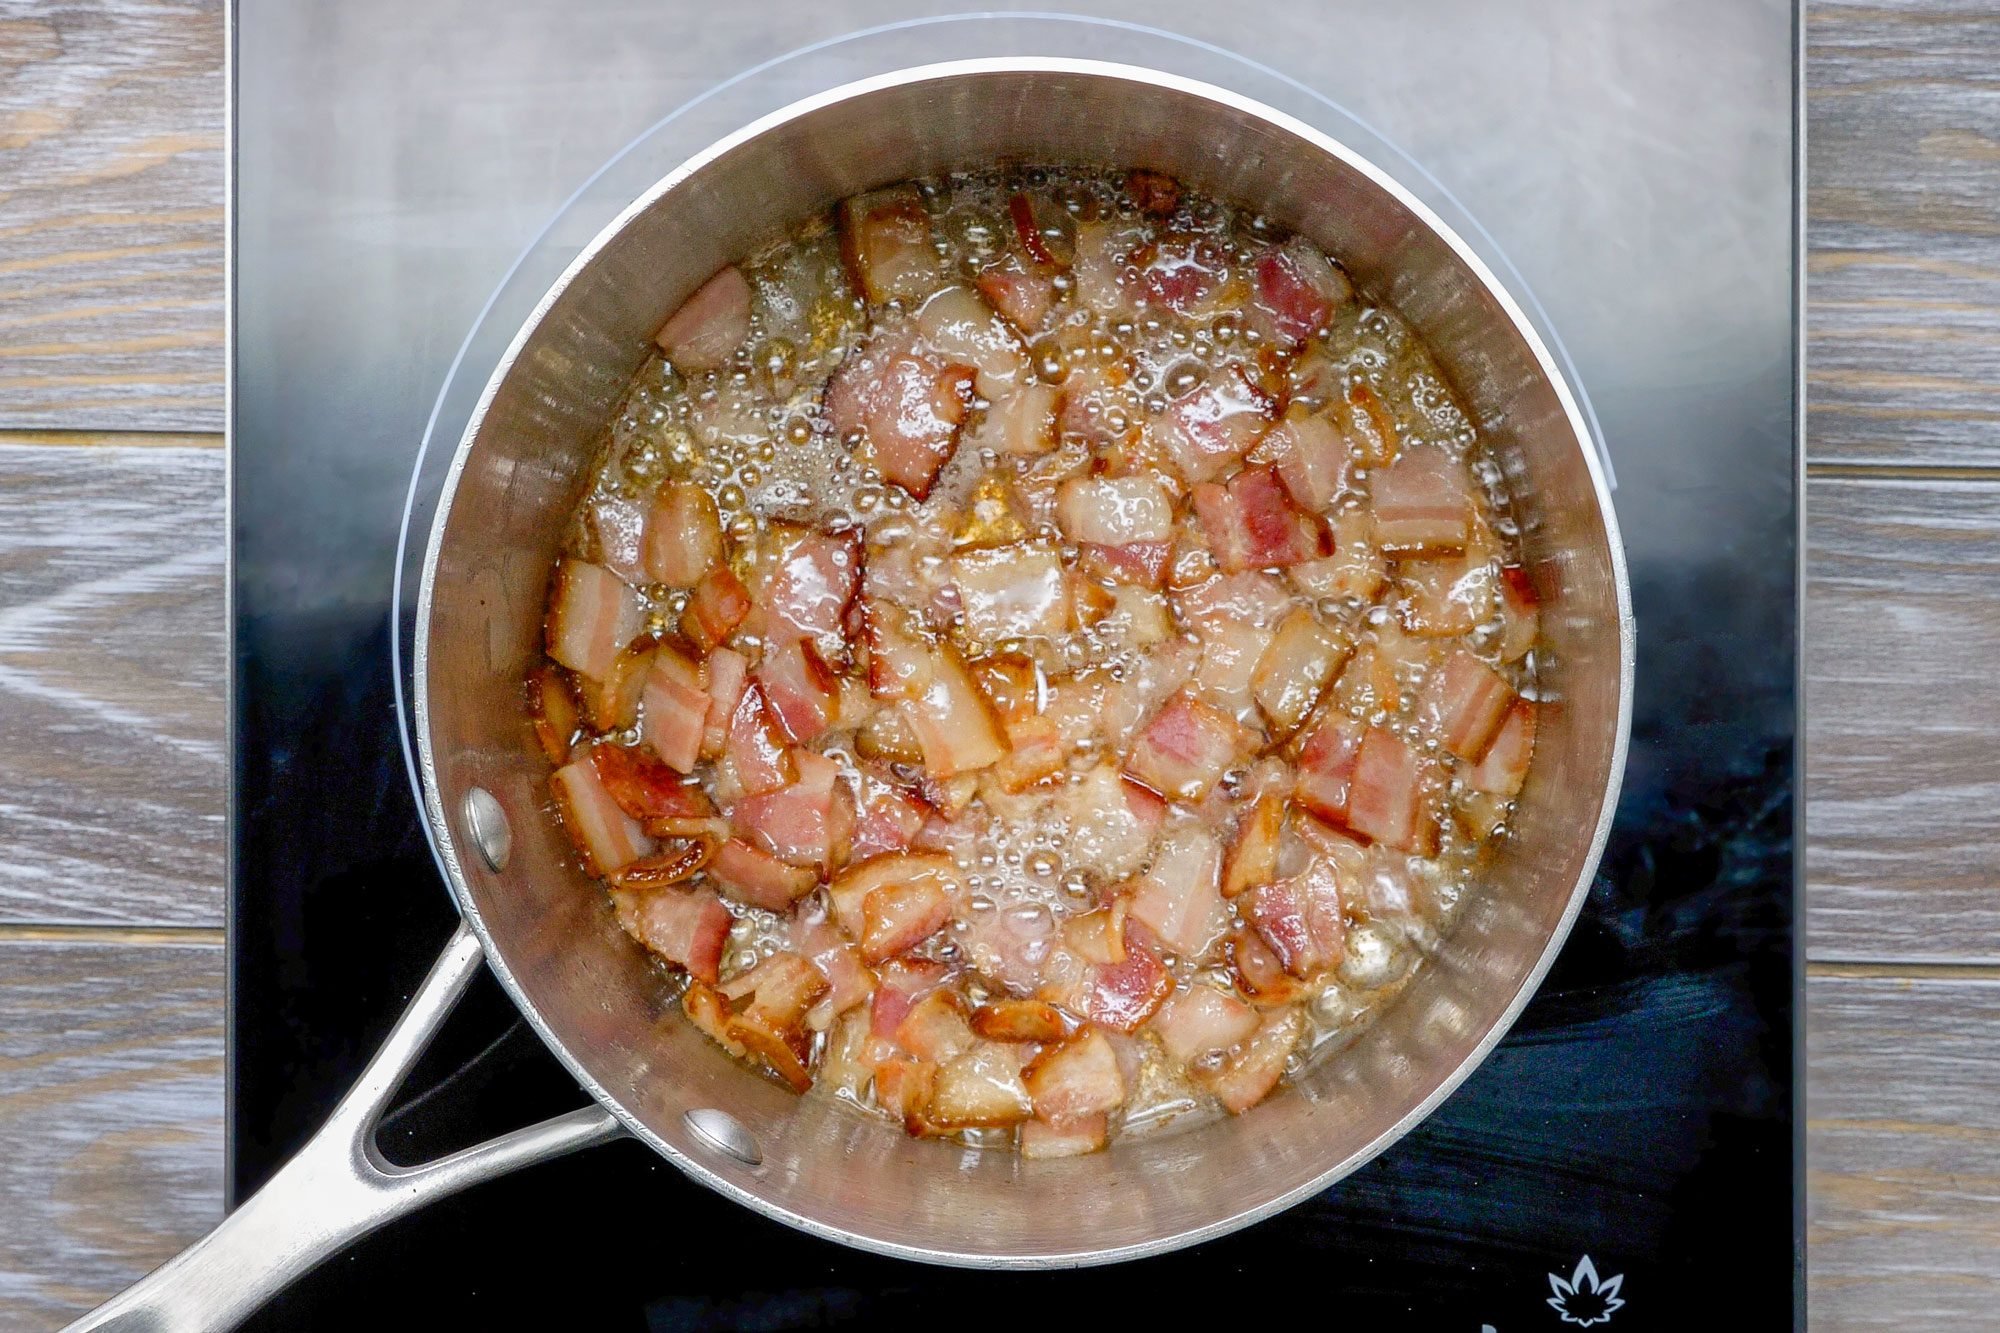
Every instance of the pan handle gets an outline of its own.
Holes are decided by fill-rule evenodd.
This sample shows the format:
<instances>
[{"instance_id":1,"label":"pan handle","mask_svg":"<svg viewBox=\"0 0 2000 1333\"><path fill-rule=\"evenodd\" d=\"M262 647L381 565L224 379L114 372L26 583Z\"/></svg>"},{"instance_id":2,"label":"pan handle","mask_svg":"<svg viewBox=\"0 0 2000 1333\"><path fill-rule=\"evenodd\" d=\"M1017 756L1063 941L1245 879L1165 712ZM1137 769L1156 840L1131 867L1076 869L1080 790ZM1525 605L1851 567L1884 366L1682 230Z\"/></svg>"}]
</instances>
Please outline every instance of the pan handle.
<instances>
[{"instance_id":1,"label":"pan handle","mask_svg":"<svg viewBox=\"0 0 2000 1333\"><path fill-rule=\"evenodd\" d=\"M71 1330L110 1330L116 1333L216 1333L236 1326L273 1294L341 1248L394 1218L480 1181L622 1135L623 1125L601 1106L591 1105L418 1166L401 1168L384 1160L375 1144L375 1128L387 1104L484 961L480 942L463 922L377 1053L323 1127L258 1191L210 1233L135 1285L70 1326Z\"/></svg>"}]
</instances>

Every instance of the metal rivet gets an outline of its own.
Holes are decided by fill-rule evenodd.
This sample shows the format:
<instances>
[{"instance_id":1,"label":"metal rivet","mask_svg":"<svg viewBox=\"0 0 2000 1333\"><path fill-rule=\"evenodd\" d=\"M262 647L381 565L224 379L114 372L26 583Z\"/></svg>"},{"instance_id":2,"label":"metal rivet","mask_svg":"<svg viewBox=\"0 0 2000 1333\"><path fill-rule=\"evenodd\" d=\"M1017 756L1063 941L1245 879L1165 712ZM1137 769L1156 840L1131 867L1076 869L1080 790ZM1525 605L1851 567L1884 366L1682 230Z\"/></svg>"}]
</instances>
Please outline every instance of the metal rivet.
<instances>
[{"instance_id":1,"label":"metal rivet","mask_svg":"<svg viewBox=\"0 0 2000 1333\"><path fill-rule=\"evenodd\" d=\"M684 1121L696 1140L747 1165L756 1166L762 1162L761 1150L756 1140L736 1118L716 1108L695 1108L684 1113Z\"/></svg>"},{"instance_id":2,"label":"metal rivet","mask_svg":"<svg viewBox=\"0 0 2000 1333\"><path fill-rule=\"evenodd\" d=\"M465 796L462 807L465 826L472 842L489 868L495 872L503 871L511 854L511 828L504 810L496 798L487 790L474 786Z\"/></svg>"}]
</instances>

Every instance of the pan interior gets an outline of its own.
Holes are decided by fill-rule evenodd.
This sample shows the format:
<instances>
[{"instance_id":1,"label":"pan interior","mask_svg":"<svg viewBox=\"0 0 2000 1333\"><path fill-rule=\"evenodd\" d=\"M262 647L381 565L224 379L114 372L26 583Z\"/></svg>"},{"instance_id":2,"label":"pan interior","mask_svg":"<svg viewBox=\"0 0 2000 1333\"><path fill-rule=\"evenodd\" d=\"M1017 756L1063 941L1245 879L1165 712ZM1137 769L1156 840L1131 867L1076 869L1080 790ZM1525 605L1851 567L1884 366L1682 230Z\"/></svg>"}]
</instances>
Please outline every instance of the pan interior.
<instances>
[{"instance_id":1,"label":"pan interior","mask_svg":"<svg viewBox=\"0 0 2000 1333\"><path fill-rule=\"evenodd\" d=\"M1630 625L1615 529L1583 426L1546 355L1485 272L1387 178L1308 129L1221 92L1146 72L1077 62L1010 60L913 71L812 100L736 136L654 189L582 257L523 332L462 445L432 539L417 630L417 696L427 807L454 887L504 980L555 1050L636 1132L706 1182L787 1222L866 1248L946 1262L1024 1266L1096 1262L1169 1248L1253 1220L1351 1170L1417 1121L1497 1040L1561 939L1595 868L1622 762L1630 685ZM1442 949L1358 1042L1244 1117L1195 1131L1119 1142L1109 1152L1052 1163L916 1140L819 1097L800 1100L737 1064L681 1020L640 950L614 924L604 892L580 873L547 799L547 764L524 724L519 681L538 655L545 584L568 515L588 484L605 424L663 317L720 265L844 196L894 180L1005 161L1155 168L1305 235L1342 261L1363 291L1397 306L1432 350L1511 481L1525 555L1544 599L1543 723L1513 842L1494 864ZM502 874L463 854L456 813L475 784L496 796L512 823L514 850ZM723 1108L756 1138L763 1160L753 1168L714 1151L682 1118L692 1108Z\"/></svg>"}]
</instances>

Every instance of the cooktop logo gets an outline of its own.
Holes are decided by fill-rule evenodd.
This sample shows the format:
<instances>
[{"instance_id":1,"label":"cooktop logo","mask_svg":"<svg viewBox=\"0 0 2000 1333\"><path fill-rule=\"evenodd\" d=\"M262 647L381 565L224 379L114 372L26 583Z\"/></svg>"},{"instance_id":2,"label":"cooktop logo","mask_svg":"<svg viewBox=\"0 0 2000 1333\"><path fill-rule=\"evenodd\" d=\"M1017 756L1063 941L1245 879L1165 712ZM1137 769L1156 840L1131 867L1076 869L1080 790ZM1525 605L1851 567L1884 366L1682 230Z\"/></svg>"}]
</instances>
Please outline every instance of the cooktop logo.
<instances>
[{"instance_id":1,"label":"cooktop logo","mask_svg":"<svg viewBox=\"0 0 2000 1333\"><path fill-rule=\"evenodd\" d=\"M1591 1258L1587 1254L1582 1256L1568 1280L1556 1273L1547 1274L1553 1295L1546 1301L1558 1314L1563 1323L1586 1327L1609 1322L1613 1314L1625 1304L1619 1293L1623 1279L1623 1274L1601 1279Z\"/></svg>"}]
</instances>

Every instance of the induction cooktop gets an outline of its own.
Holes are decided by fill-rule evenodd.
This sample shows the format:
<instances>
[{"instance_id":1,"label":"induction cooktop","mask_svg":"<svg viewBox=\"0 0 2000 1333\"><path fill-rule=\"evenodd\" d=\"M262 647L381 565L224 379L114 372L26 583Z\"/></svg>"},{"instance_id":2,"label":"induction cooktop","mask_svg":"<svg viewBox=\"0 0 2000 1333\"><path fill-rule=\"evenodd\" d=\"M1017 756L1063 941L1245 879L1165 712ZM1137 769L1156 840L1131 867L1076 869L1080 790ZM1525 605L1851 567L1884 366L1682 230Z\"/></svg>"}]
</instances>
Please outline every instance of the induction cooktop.
<instances>
[{"instance_id":1,"label":"induction cooktop","mask_svg":"<svg viewBox=\"0 0 2000 1333\"><path fill-rule=\"evenodd\" d=\"M1179 1316L1487 1331L1776 1326L1801 1317L1794 1109L1796 617L1794 14L1787 4L1697 3L1643 10L1572 0L1518 7L1367 0L1332 11L1274 4L1100 3L1094 25L1048 15L915 22L915 7L873 0L691 12L636 0L546 8L522 0L245 6L235 17L233 675L229 1191L242 1200L318 1125L392 1022L456 921L419 820L399 733L399 532L448 449L489 332L595 230L590 205L665 169L628 145L664 152L903 51L908 64L970 52L1142 57L1255 94L1326 102L1469 219L1567 346L1616 471L1641 644L1630 764L1611 842L1578 924L1537 996L1497 1051L1421 1126L1355 1174L1277 1218L1183 1252L1105 1269L1019 1275L942 1270L858 1253L784 1229L694 1185L636 1141L610 1144L478 1187L363 1240L279 1297L252 1326L726 1329L1146 1325ZM413 1162L586 1101L489 978L482 976L383 1124L390 1157Z\"/></svg>"}]
</instances>

